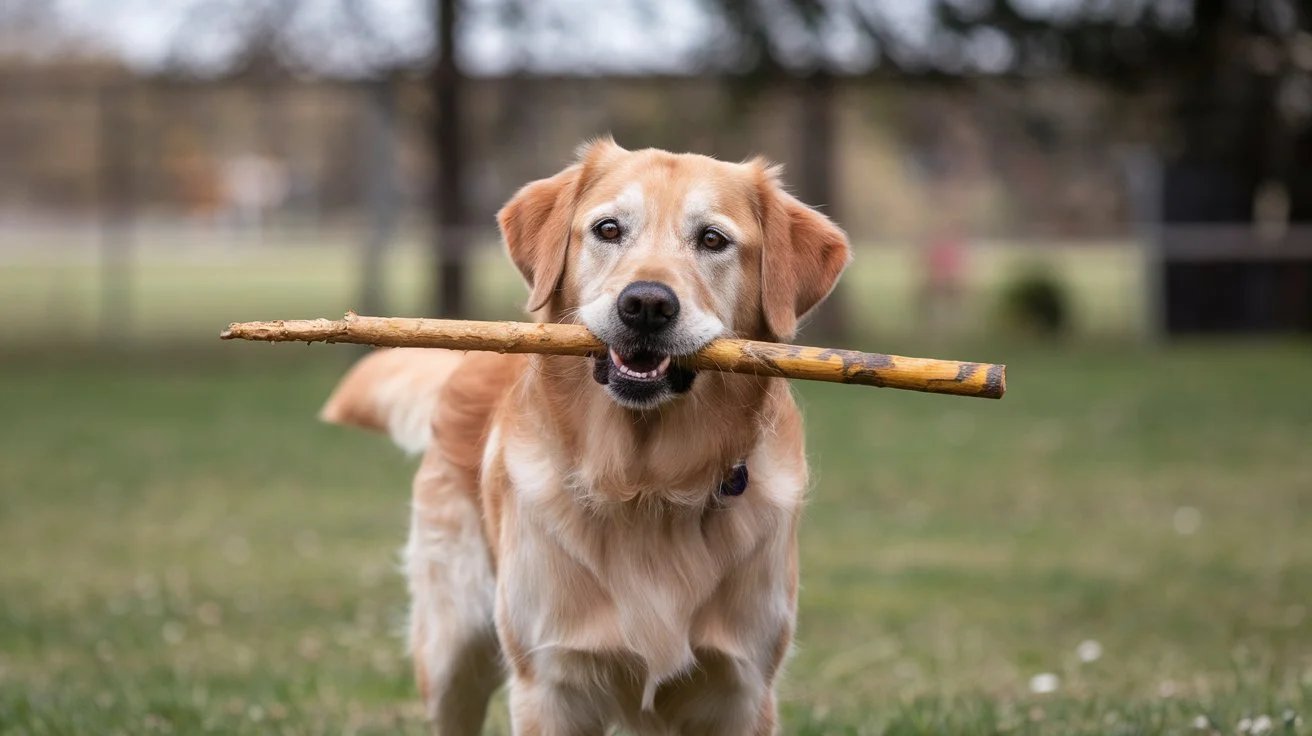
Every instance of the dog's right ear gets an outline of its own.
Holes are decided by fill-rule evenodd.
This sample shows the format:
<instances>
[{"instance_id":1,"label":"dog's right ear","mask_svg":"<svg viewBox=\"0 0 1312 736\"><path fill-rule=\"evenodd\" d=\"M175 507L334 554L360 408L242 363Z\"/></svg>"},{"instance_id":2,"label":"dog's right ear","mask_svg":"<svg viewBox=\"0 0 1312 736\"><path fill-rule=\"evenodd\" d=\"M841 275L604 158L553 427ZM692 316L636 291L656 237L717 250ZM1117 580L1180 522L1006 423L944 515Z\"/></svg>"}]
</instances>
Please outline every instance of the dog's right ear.
<instances>
[{"instance_id":1,"label":"dog's right ear","mask_svg":"<svg viewBox=\"0 0 1312 736\"><path fill-rule=\"evenodd\" d=\"M527 308L528 312L536 312L547 304L559 285L564 269L575 205L597 165L609 155L623 150L608 137L580 146L577 162L554 176L536 181L522 187L497 214L498 223L511 259L529 286L530 292Z\"/></svg>"}]
</instances>

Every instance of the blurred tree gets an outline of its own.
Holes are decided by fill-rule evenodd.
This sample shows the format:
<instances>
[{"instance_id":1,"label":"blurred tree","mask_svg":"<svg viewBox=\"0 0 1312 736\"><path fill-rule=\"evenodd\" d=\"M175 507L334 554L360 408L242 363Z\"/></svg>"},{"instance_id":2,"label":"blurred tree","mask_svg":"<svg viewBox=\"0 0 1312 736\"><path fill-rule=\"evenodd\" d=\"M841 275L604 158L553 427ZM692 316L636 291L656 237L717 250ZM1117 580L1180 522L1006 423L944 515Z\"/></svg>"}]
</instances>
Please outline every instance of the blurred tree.
<instances>
[{"instance_id":1,"label":"blurred tree","mask_svg":"<svg viewBox=\"0 0 1312 736\"><path fill-rule=\"evenodd\" d=\"M741 99L771 88L792 87L797 107L796 132L789 178L799 197L842 224L842 213L835 208L838 193L837 150L837 82L838 78L905 70L899 60L909 48L899 21L888 14L892 4L875 0L701 0L703 6L726 31L725 44L713 44L704 60L704 66L728 74L735 94ZM842 284L816 312L805 329L815 340L843 341L848 330Z\"/></svg>"},{"instance_id":2,"label":"blurred tree","mask_svg":"<svg viewBox=\"0 0 1312 736\"><path fill-rule=\"evenodd\" d=\"M434 199L436 268L432 306L432 315L452 318L466 318L467 305L465 296L467 280L468 232L465 221L467 205L462 126L463 101L466 84L458 56L458 33L460 0L435 0L435 35L437 39L437 61L431 75L431 92L434 105L433 145L435 156Z\"/></svg>"},{"instance_id":3,"label":"blurred tree","mask_svg":"<svg viewBox=\"0 0 1312 736\"><path fill-rule=\"evenodd\" d=\"M1168 114L1164 147L1168 193L1163 214L1169 221L1212 222L1252 222L1259 190L1267 183L1279 183L1289 195L1289 216L1292 221L1312 221L1312 140L1308 136L1312 107L1312 16L1307 3L1297 0L1128 0L1120 2L1053 2L1042 5L1014 0L935 0L941 48L960 49L992 38L1001 70L1019 75L1072 73L1108 83L1124 92L1164 96ZM1188 188L1170 185L1183 179L1193 180Z\"/></svg>"},{"instance_id":4,"label":"blurred tree","mask_svg":"<svg viewBox=\"0 0 1312 736\"><path fill-rule=\"evenodd\" d=\"M0 58L22 54L57 41L62 34L58 22L58 14L52 4L41 0L9 0L0 3L0 50Z\"/></svg>"},{"instance_id":5,"label":"blurred tree","mask_svg":"<svg viewBox=\"0 0 1312 736\"><path fill-rule=\"evenodd\" d=\"M1019 74L1071 73L1099 80L1123 91L1164 102L1166 128L1158 142L1161 171L1158 216L1166 226L1161 235L1164 257L1158 277L1162 291L1161 315L1167 332L1286 330L1312 331L1312 258L1294 253L1279 264L1246 254L1259 239L1305 245L1306 234L1288 228L1312 222L1312 7L1304 0L1126 0L1122 2L1051 3L1040 10L1020 0L936 1L936 14L946 45L962 45L984 33L996 38L1007 71ZM1229 253L1199 258L1196 233L1169 225L1241 225L1219 231Z\"/></svg>"},{"instance_id":6,"label":"blurred tree","mask_svg":"<svg viewBox=\"0 0 1312 736\"><path fill-rule=\"evenodd\" d=\"M224 74L243 76L263 83L290 70L355 77L369 76L387 79L400 69L417 67L432 55L428 83L432 104L431 141L433 156L433 177L430 192L434 221L432 289L429 302L431 314L457 318L467 316L466 291L469 230L467 219L468 202L462 124L467 77L460 64L462 0L431 0L428 43L397 32L398 24L380 19L386 9L371 0L261 0L237 3L230 0L201 0L192 7L187 25L178 33L171 66L178 69L205 72L217 66ZM364 284L364 293L378 293L379 284ZM522 0L497 0L509 8Z\"/></svg>"},{"instance_id":7,"label":"blurred tree","mask_svg":"<svg viewBox=\"0 0 1312 736\"><path fill-rule=\"evenodd\" d=\"M1069 75L1090 79L1149 104L1163 103L1165 128L1157 142L1163 165L1160 216L1166 223L1249 223L1271 211L1292 224L1312 222L1312 5L1299 0L925 0L919 20L891 15L895 4L869 0L703 0L723 20L737 44L736 69L747 86L788 80L799 86L803 113L794 177L801 195L813 203L830 203L833 180L833 77L839 74L860 75L883 74L903 80L964 81L983 76L1022 83L1029 78ZM820 312L815 327L832 335L841 306ZM1291 299L1292 311L1312 310L1312 300ZM1298 292L1301 281L1280 288ZM852 45L853 34L865 44Z\"/></svg>"},{"instance_id":8,"label":"blurred tree","mask_svg":"<svg viewBox=\"0 0 1312 736\"><path fill-rule=\"evenodd\" d=\"M845 3L820 0L703 0L706 8L723 24L732 53L725 55L722 44L715 44L703 63L728 76L740 101L768 88L793 87L798 112L793 166L788 175L799 197L841 223L840 213L836 211L835 108L834 60L829 53L828 32L852 9ZM836 289L810 320L805 330L814 338L826 341L842 341L847 330L841 290Z\"/></svg>"},{"instance_id":9,"label":"blurred tree","mask_svg":"<svg viewBox=\"0 0 1312 736\"><path fill-rule=\"evenodd\" d=\"M413 67L427 57L433 44L427 29L416 31L411 24L400 24L386 13L386 4L371 0L186 0L182 22L174 32L165 64L169 70L199 76L276 76L290 72L342 78L383 76L391 70Z\"/></svg>"}]
</instances>

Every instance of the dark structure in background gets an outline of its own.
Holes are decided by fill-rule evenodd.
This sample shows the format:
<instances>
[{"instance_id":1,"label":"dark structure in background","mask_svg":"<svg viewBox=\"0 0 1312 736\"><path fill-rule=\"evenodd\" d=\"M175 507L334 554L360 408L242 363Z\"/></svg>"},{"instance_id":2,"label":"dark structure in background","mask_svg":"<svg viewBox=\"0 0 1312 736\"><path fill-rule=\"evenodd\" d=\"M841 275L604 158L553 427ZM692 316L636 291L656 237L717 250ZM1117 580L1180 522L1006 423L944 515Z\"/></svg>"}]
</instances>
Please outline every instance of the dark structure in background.
<instances>
[{"instance_id":1,"label":"dark structure in background","mask_svg":"<svg viewBox=\"0 0 1312 736\"><path fill-rule=\"evenodd\" d=\"M1222 256L1217 258L1168 260L1164 265L1163 282L1166 297L1165 326L1168 333L1177 335L1219 333L1298 332L1312 334L1312 258L1270 260Z\"/></svg>"},{"instance_id":2,"label":"dark structure in background","mask_svg":"<svg viewBox=\"0 0 1312 736\"><path fill-rule=\"evenodd\" d=\"M1229 332L1312 331L1312 170L1312 76L1312 38L1307 35L1312 23L1306 2L1267 0L1246 4L1201 0L1195 6L1195 24L1190 41L1194 55L1182 69L1172 100L1182 146L1167 160L1162 181L1162 277L1165 330L1170 334ZM1190 227L1203 224L1219 226L1209 239ZM1281 212L1261 212L1264 194ZM1275 219L1274 231L1263 232L1262 219Z\"/></svg>"},{"instance_id":3,"label":"dark structure in background","mask_svg":"<svg viewBox=\"0 0 1312 736\"><path fill-rule=\"evenodd\" d=\"M1013 0L963 4L938 0L939 22L963 41L985 29L1006 34L1014 51L1012 70L1023 73L1066 72L1097 79L1140 99L1150 99L1161 105L1166 127L1155 137L1162 162L1158 286L1165 333L1312 331L1312 193L1312 7L1301 0L1196 0L1190 2L1088 3L1049 19L1020 13ZM1262 198L1275 201L1274 212L1260 212Z\"/></svg>"},{"instance_id":4,"label":"dark structure in background","mask_svg":"<svg viewBox=\"0 0 1312 736\"><path fill-rule=\"evenodd\" d=\"M1224 168L1176 161L1163 172L1163 199L1158 278L1161 283L1162 328L1170 335L1275 332L1300 332L1312 334L1312 228L1294 226L1267 238L1254 226L1254 193Z\"/></svg>"}]
</instances>

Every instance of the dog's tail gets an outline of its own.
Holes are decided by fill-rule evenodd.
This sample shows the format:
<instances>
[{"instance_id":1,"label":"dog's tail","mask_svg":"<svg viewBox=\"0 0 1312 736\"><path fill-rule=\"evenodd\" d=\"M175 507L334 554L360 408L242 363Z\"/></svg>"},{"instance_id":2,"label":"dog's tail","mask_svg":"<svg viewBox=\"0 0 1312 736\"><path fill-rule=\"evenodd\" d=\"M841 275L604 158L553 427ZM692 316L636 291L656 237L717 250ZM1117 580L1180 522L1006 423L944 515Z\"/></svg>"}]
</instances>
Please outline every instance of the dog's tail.
<instances>
[{"instance_id":1,"label":"dog's tail","mask_svg":"<svg viewBox=\"0 0 1312 736\"><path fill-rule=\"evenodd\" d=\"M435 349L395 348L374 351L357 362L340 381L319 413L319 418L327 423L364 428L388 434L395 443L408 453L417 454L424 452L432 440L432 422L437 406L439 393L464 356L463 352Z\"/></svg>"}]
</instances>

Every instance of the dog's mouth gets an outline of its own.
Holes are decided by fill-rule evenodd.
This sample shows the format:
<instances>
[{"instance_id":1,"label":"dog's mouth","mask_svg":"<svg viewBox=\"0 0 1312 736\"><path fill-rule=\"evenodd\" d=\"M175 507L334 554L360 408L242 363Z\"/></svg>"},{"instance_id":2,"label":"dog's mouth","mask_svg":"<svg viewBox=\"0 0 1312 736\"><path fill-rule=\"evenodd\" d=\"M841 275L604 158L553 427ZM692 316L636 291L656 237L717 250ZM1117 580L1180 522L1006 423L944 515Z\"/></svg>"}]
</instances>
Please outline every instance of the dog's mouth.
<instances>
[{"instance_id":1,"label":"dog's mouth","mask_svg":"<svg viewBox=\"0 0 1312 736\"><path fill-rule=\"evenodd\" d=\"M672 363L670 356L652 352L643 351L624 356L611 347L608 354L611 363L622 377L630 380L647 382L662 380L667 374Z\"/></svg>"},{"instance_id":2,"label":"dog's mouth","mask_svg":"<svg viewBox=\"0 0 1312 736\"><path fill-rule=\"evenodd\" d=\"M649 408L690 389L696 372L677 363L671 355L646 349L640 349L631 351L610 347L605 355L595 357L593 376L596 382L606 387L609 394L619 403L630 408Z\"/></svg>"}]
</instances>

